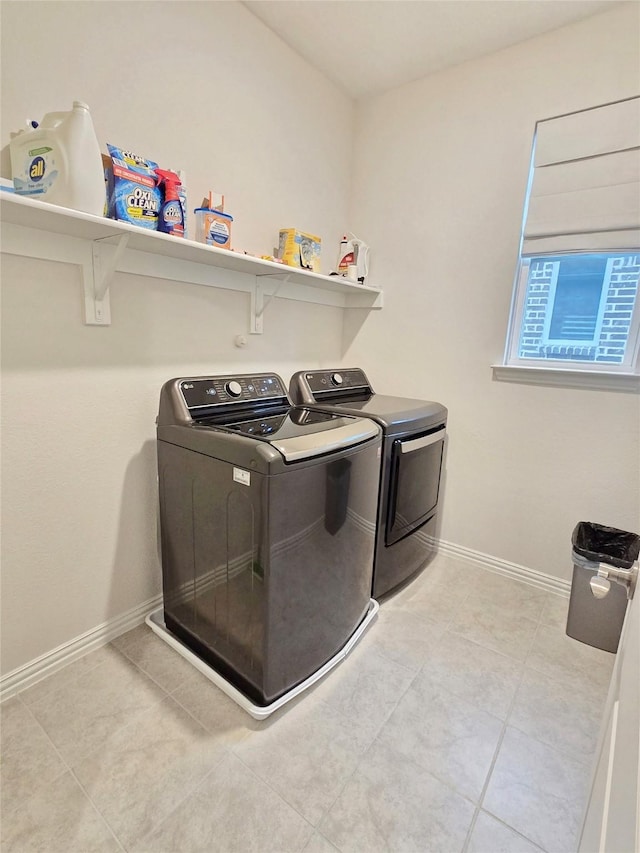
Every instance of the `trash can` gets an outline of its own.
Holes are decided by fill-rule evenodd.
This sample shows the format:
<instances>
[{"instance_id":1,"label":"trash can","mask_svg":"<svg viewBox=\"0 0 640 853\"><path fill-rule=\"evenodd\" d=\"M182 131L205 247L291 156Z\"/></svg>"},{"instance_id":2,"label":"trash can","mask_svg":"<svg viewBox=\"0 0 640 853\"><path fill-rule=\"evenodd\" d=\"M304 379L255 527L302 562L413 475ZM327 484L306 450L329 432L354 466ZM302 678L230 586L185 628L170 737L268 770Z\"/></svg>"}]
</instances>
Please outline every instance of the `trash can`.
<instances>
[{"instance_id":1,"label":"trash can","mask_svg":"<svg viewBox=\"0 0 640 853\"><path fill-rule=\"evenodd\" d=\"M573 531L572 538L573 575L566 631L567 635L586 644L613 653L617 650L628 601L626 587L613 581L609 590L602 593L603 597L596 597L590 585L591 579L598 573L599 565L603 564L621 569L631 569L640 552L640 536L629 532L588 522L579 522Z\"/></svg>"}]
</instances>

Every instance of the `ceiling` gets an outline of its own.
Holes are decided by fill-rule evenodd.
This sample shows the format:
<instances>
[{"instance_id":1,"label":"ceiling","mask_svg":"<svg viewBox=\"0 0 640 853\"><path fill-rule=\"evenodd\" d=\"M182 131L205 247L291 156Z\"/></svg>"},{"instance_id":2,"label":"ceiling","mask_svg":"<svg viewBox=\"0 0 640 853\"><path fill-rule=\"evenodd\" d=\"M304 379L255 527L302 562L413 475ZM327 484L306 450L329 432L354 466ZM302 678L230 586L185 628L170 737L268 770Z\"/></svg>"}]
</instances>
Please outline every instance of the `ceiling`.
<instances>
[{"instance_id":1,"label":"ceiling","mask_svg":"<svg viewBox=\"0 0 640 853\"><path fill-rule=\"evenodd\" d=\"M307 61L355 98L381 92L445 68L498 50L622 4L608 0L245 0L244 5Z\"/></svg>"}]
</instances>

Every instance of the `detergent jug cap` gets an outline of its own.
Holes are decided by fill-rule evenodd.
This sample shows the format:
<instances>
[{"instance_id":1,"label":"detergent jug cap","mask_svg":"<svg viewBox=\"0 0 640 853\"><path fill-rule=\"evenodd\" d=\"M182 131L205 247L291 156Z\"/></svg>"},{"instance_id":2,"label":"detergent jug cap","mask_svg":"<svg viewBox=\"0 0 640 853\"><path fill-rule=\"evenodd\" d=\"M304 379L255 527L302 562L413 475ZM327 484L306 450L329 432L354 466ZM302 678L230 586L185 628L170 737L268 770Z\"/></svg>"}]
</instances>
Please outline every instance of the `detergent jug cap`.
<instances>
[{"instance_id":1,"label":"detergent jug cap","mask_svg":"<svg viewBox=\"0 0 640 853\"><path fill-rule=\"evenodd\" d=\"M89 106L85 103L80 101L73 101L73 108L76 109L83 109L88 111L89 110Z\"/></svg>"}]
</instances>

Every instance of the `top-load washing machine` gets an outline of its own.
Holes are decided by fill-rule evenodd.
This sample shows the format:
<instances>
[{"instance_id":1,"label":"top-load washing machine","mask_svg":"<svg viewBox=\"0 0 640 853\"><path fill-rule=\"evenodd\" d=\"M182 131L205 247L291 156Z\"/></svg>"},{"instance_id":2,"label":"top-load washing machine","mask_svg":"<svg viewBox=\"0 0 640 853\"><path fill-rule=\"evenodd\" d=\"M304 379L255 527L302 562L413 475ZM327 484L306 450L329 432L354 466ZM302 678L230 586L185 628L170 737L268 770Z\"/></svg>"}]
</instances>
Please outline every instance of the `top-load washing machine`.
<instances>
[{"instance_id":1,"label":"top-load washing machine","mask_svg":"<svg viewBox=\"0 0 640 853\"><path fill-rule=\"evenodd\" d=\"M384 434L377 521L377 528L372 593L375 600L394 590L424 566L433 552L440 492L440 484L446 432L447 410L441 403L376 394L362 368L298 371L291 379L289 392L294 403L330 413L371 418L381 426Z\"/></svg>"},{"instance_id":2,"label":"top-load washing machine","mask_svg":"<svg viewBox=\"0 0 640 853\"><path fill-rule=\"evenodd\" d=\"M162 387L157 427L163 586L163 629L216 671L255 708L269 706L324 667L342 650L372 611L371 589L381 431L375 423L366 419L291 406L283 381L274 373L233 376L216 376L172 379Z\"/></svg>"}]
</instances>

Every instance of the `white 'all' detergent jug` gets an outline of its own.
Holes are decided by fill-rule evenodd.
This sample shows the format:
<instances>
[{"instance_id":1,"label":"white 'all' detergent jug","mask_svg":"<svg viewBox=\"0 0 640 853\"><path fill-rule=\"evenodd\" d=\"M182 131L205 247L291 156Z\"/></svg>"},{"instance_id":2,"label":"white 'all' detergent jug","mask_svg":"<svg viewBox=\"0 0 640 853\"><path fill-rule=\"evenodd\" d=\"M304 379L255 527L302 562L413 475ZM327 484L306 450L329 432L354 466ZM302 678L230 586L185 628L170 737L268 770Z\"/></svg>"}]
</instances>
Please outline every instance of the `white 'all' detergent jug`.
<instances>
[{"instance_id":1,"label":"white 'all' detergent jug","mask_svg":"<svg viewBox=\"0 0 640 853\"><path fill-rule=\"evenodd\" d=\"M72 110L68 112L54 112L46 114L39 125L31 121L29 128L12 135L10 146L11 165L15 192L58 205L100 216L104 215L105 197L106 193L101 154L88 106L82 102L74 101Z\"/></svg>"}]
</instances>

